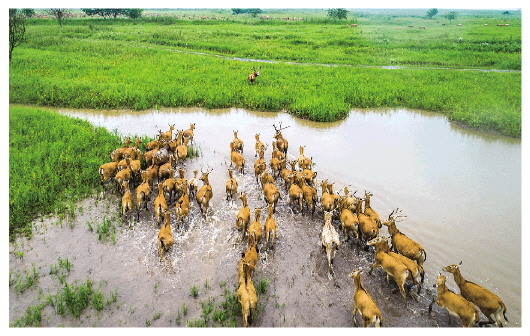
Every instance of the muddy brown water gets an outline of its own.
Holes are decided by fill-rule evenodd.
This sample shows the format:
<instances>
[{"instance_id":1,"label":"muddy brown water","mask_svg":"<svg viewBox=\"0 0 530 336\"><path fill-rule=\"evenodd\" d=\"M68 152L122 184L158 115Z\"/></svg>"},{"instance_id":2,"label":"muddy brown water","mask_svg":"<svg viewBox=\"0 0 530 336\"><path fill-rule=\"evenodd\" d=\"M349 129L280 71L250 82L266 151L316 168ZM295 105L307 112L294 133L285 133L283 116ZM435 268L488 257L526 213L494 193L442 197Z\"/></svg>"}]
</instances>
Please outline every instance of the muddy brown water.
<instances>
[{"instance_id":1,"label":"muddy brown water","mask_svg":"<svg viewBox=\"0 0 530 336\"><path fill-rule=\"evenodd\" d=\"M407 217L398 224L399 229L424 246L427 252L425 283L418 303L409 298L407 309L393 286L387 288L383 271L379 269L369 276L366 272L373 261L374 251L359 251L352 241L343 242L335 259L335 278L328 278L325 254L320 246L323 217L321 211L314 219L291 211L286 203L286 191L280 188L282 195L276 216L279 237L273 250L262 249L254 280L268 279L267 293L260 296L260 311L252 326L265 327L347 327L353 325L352 312L353 283L348 275L353 269L362 268L364 281L383 313L384 327L407 327L460 326L454 317L448 322L447 312L435 306L433 317L426 312L434 294L432 284L443 266L463 261L461 268L464 277L482 285L500 296L507 305L508 326L521 327L521 140L462 128L449 122L439 114L406 110L352 111L347 119L332 123L318 123L295 118L285 113L253 112L240 109L211 110L191 109L169 109L147 111L91 111L63 110L59 112L88 120L125 135L155 135L158 129L166 130L169 122L181 130L196 122L195 138L203 156L186 161L188 179L192 170L208 166L214 169L209 179L215 193L208 218L204 221L193 202L189 223L183 228L174 228L175 243L164 262L159 261L156 250L157 228L150 215L144 216L130 228L118 227L115 244L98 241L95 233L87 230L87 221L98 224L106 214L115 216L119 199L107 195L104 200L87 199L78 206L83 209L71 224L58 225L54 216L35 221L35 235L31 240L21 239L10 245L10 251L24 251L22 260L10 253L10 270L20 272L29 269L32 262L41 267L40 289L53 292L54 280L44 275L58 257L67 258L75 265L69 278L82 280L87 277L103 283L103 291L118 290L118 300L109 313L88 313L79 320L57 317L48 307L44 311L43 326L147 326L177 326L174 319L184 303L189 309L188 316L182 316L182 325L201 316L201 301L214 297L219 303L222 287L233 289L237 281L237 262L245 247L234 227L234 220L241 202L229 203L223 198L229 160L229 144L236 129L245 144L244 155L248 162L245 175L236 174L242 190L248 192L250 208L265 205L251 170L254 160L254 135L260 132L262 141L271 144L274 123L289 127L282 132L289 141L289 156L297 158L299 145L305 145L305 154L313 158L319 181L325 178L335 182L335 190L351 184L350 190L373 192L372 206L384 218L398 206ZM23 314L27 306L34 302L39 290L32 289L17 295L10 286L10 323ZM199 297L195 299L190 296L191 286L199 287ZM447 274L449 287L458 292L452 277ZM155 312L161 313L161 319L152 319ZM269 145L265 158L271 158Z\"/></svg>"}]
</instances>

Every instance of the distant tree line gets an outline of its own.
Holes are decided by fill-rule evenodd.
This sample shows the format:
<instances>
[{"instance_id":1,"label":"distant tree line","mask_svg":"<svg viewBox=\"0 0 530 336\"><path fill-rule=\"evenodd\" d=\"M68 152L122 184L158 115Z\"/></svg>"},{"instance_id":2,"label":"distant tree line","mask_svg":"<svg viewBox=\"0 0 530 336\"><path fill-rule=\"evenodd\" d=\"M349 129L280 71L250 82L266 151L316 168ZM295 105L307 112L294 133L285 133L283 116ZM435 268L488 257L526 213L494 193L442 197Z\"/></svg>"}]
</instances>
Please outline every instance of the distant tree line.
<instances>
[{"instance_id":1,"label":"distant tree line","mask_svg":"<svg viewBox=\"0 0 530 336\"><path fill-rule=\"evenodd\" d=\"M140 17L142 15L143 9L135 8L84 8L80 10L82 10L86 15L91 16L97 16L117 18L120 15L135 19Z\"/></svg>"}]
</instances>

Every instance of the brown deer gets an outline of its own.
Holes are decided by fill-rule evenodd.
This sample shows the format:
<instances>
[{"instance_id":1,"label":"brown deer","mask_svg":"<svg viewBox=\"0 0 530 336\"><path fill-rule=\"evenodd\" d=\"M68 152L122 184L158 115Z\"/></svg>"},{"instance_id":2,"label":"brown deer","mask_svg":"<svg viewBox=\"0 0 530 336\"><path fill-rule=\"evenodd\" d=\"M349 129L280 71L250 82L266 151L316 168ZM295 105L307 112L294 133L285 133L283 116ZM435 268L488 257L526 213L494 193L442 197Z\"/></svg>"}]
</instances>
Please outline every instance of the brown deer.
<instances>
[{"instance_id":1,"label":"brown deer","mask_svg":"<svg viewBox=\"0 0 530 336\"><path fill-rule=\"evenodd\" d=\"M248 79L250 84L254 83L256 79L260 74L259 70L262 68L260 66L257 71L254 67L252 68L253 72L252 73L248 75Z\"/></svg>"}]
</instances>

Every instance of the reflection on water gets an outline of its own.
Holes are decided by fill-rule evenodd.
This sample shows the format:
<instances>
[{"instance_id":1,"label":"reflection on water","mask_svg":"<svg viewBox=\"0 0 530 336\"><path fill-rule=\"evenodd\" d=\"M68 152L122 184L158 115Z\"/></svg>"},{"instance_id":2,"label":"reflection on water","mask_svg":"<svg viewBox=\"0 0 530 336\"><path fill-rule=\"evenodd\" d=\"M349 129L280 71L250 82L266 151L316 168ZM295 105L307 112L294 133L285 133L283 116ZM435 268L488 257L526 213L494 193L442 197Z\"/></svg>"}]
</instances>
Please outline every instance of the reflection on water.
<instances>
[{"instance_id":1,"label":"reflection on water","mask_svg":"<svg viewBox=\"0 0 530 336\"><path fill-rule=\"evenodd\" d=\"M353 110L347 119L331 123L321 123L295 118L287 113L259 112L237 109L203 110L196 107L145 111L82 111L64 110L60 112L88 120L125 135L133 134L155 136L158 130L167 131L169 124L176 124L177 129L187 129L190 123L196 123L195 136L206 160L213 155L222 155L229 161L229 143L233 137L232 131L239 130L238 136L245 142L245 156L250 163L254 162L254 135L259 132L261 141L270 144L274 133L273 124L288 126L282 133L289 141L289 155L297 158L299 146L305 145L305 155L313 157L320 179L327 178L335 182L335 191L346 185L362 194L365 190L373 192L372 205L384 219L398 206L408 217L397 227L423 245L427 252L426 271L432 279L443 266L463 261L462 274L470 280L481 284L500 295L508 307L508 317L512 326L521 324L521 140L490 133L484 133L449 123L445 117L435 113L397 109L367 110ZM457 289L452 279L447 283L451 288Z\"/></svg>"}]
</instances>

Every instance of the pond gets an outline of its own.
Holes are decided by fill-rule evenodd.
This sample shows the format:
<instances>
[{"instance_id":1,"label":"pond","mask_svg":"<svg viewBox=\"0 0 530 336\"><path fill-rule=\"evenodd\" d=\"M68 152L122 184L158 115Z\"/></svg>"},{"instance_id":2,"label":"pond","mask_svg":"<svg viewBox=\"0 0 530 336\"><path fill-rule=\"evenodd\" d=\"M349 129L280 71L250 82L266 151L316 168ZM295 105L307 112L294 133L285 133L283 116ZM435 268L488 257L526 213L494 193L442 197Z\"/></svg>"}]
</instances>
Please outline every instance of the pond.
<instances>
[{"instance_id":1,"label":"pond","mask_svg":"<svg viewBox=\"0 0 530 336\"><path fill-rule=\"evenodd\" d=\"M345 120L329 123L320 123L299 119L282 112L256 112L236 108L216 110L176 108L148 111L112 111L60 110L65 114L81 118L124 135L147 135L154 137L159 129L167 131L172 123L177 129L187 129L190 123L196 123L195 137L202 154L195 166L215 168L210 180L214 190L213 207L222 206L227 167L218 163L230 164L229 145L235 129L245 144L244 155L247 161L247 180L253 175L255 133L260 133L261 142L270 144L265 157L269 160L274 131L273 124L287 127L282 133L289 142L289 157L298 158L299 146L305 146L305 155L312 157L319 180L326 179L335 182L334 191L341 190L346 185L358 195L364 195L365 190L373 193L372 206L384 219L398 207L406 217L396 225L404 233L421 244L427 252L425 267L428 287L432 287L436 276L443 266L463 262L461 269L463 277L487 288L500 296L507 306L508 326L520 326L521 320L521 140L495 134L480 132L455 125L439 114L422 111L400 109L368 110L353 110ZM459 292L452 278L447 274L449 287ZM389 234L383 226L382 233Z\"/></svg>"}]
</instances>

